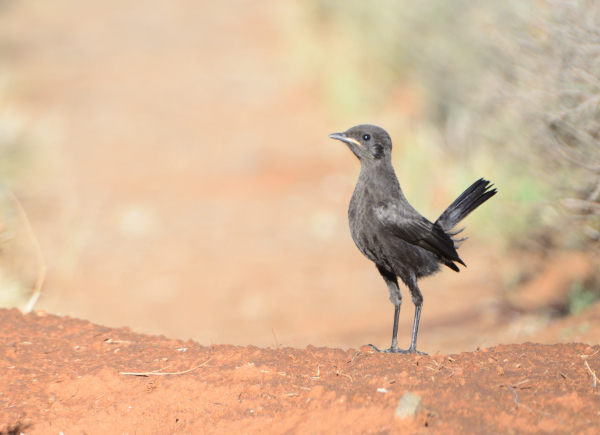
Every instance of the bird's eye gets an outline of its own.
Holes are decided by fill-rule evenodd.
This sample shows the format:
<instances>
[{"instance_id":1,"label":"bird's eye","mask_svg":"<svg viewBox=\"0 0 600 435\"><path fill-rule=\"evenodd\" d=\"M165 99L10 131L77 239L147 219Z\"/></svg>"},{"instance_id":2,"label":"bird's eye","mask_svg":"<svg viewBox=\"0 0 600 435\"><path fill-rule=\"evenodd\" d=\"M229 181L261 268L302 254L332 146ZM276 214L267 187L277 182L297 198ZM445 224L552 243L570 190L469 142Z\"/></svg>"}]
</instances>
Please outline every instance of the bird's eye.
<instances>
[{"instance_id":1,"label":"bird's eye","mask_svg":"<svg viewBox=\"0 0 600 435\"><path fill-rule=\"evenodd\" d=\"M368 134L364 134L362 137L363 140L368 141L370 140L371 136Z\"/></svg>"}]
</instances>

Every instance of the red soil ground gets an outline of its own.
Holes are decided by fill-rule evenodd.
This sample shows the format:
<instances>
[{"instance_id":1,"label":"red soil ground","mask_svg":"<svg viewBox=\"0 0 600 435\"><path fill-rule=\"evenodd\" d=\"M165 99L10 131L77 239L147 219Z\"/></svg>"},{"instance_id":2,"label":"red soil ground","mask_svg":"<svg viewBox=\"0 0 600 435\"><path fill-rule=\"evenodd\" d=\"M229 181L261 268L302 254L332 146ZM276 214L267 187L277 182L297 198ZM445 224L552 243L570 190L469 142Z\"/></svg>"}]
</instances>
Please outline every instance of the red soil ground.
<instances>
[{"instance_id":1,"label":"red soil ground","mask_svg":"<svg viewBox=\"0 0 600 435\"><path fill-rule=\"evenodd\" d=\"M437 433L442 434L485 433L513 433L598 434L600 426L600 386L592 373L600 369L600 347L581 344L542 345L529 343L501 346L453 355L409 356L373 354L368 347L344 350L309 346L305 349L241 347L226 345L204 346L195 343L133 333L128 328L114 329L95 325L86 321L38 313L24 316L16 310L0 310L0 434L85 434L294 433ZM400 399L407 391L422 396L422 408L415 418L395 419L395 411Z\"/></svg>"}]
</instances>

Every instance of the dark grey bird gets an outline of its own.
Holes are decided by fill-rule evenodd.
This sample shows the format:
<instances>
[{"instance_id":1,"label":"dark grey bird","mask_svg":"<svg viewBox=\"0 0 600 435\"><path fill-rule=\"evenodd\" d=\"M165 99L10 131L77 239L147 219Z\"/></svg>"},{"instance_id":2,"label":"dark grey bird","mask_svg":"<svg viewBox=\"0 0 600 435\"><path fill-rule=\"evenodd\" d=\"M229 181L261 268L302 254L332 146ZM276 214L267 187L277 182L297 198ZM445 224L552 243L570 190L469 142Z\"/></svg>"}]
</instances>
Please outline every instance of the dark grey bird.
<instances>
[{"instance_id":1,"label":"dark grey bird","mask_svg":"<svg viewBox=\"0 0 600 435\"><path fill-rule=\"evenodd\" d=\"M457 263L466 266L457 253L458 246L464 239L454 238L464 229L454 230L455 226L479 206L497 193L488 180L479 179L466 190L432 223L413 208L404 196L391 162L392 142L388 132L374 125L358 125L342 133L330 134L330 138L344 141L361 162L360 174L349 205L348 215L351 235L358 249L369 259L375 263L388 288L391 302L395 305L392 341L390 349L381 350L370 344L375 351L390 353L423 353L417 351L417 337L423 301L423 296L417 283L419 279L440 271L440 265L444 265L459 273ZM415 308L415 312L411 344L409 350L397 349L397 331L402 299L397 277L409 288Z\"/></svg>"}]
</instances>

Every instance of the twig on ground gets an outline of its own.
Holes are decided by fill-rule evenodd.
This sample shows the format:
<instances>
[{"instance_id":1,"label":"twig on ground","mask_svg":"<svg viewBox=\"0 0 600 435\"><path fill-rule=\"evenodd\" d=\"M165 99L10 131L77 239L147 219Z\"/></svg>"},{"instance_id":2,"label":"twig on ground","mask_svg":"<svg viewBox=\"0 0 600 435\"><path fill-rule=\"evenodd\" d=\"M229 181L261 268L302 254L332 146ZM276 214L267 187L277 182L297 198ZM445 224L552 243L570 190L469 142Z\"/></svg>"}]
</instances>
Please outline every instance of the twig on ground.
<instances>
[{"instance_id":1,"label":"twig on ground","mask_svg":"<svg viewBox=\"0 0 600 435\"><path fill-rule=\"evenodd\" d=\"M120 372L120 374L125 375L141 376L146 377L156 375L154 376L163 375L179 375L183 374L188 373L201 367L207 364L212 360L212 358L207 361L197 366L185 371L180 372L168 373L163 373L159 371L164 370L168 367L155 371L149 372Z\"/></svg>"},{"instance_id":2,"label":"twig on ground","mask_svg":"<svg viewBox=\"0 0 600 435\"><path fill-rule=\"evenodd\" d=\"M479 344L476 349L478 352L480 349L482 344L486 342L487 340L487 338L480 343Z\"/></svg>"},{"instance_id":3,"label":"twig on ground","mask_svg":"<svg viewBox=\"0 0 600 435\"><path fill-rule=\"evenodd\" d=\"M518 409L519 405L518 399L518 395L515 389L512 387L508 385L505 386L510 389L514 394L514 400L516 408Z\"/></svg>"},{"instance_id":4,"label":"twig on ground","mask_svg":"<svg viewBox=\"0 0 600 435\"><path fill-rule=\"evenodd\" d=\"M316 376L314 376L310 377L311 380L320 379L320 364L318 364L317 369L318 367L318 371Z\"/></svg>"},{"instance_id":5,"label":"twig on ground","mask_svg":"<svg viewBox=\"0 0 600 435\"><path fill-rule=\"evenodd\" d=\"M344 376L348 378L353 382L353 380L351 376L343 373L342 372L341 370L337 370L337 369L327 373L329 374L333 373L337 375L338 376Z\"/></svg>"},{"instance_id":6,"label":"twig on ground","mask_svg":"<svg viewBox=\"0 0 600 435\"><path fill-rule=\"evenodd\" d=\"M498 386L501 387L505 387L508 389L510 389L514 395L515 410L519 408L518 395L515 389L511 386L507 384L502 384Z\"/></svg>"},{"instance_id":7,"label":"twig on ground","mask_svg":"<svg viewBox=\"0 0 600 435\"><path fill-rule=\"evenodd\" d=\"M498 386L501 387L505 387L509 389L513 392L514 395L515 409L518 409L523 408L535 413L546 416L550 417L552 414L532 408L526 405L522 404L519 403L518 399L518 395L516 391L512 386L506 384L502 384ZM516 386L522 384L529 381L530 380L527 380L520 382L514 386Z\"/></svg>"},{"instance_id":8,"label":"twig on ground","mask_svg":"<svg viewBox=\"0 0 600 435\"><path fill-rule=\"evenodd\" d=\"M527 380L524 380L514 385L514 387L517 387L518 386L526 383L529 382L529 379L525 379Z\"/></svg>"},{"instance_id":9,"label":"twig on ground","mask_svg":"<svg viewBox=\"0 0 600 435\"><path fill-rule=\"evenodd\" d=\"M592 371L587 361L584 361L586 367L592 376L593 378L593 387L595 388L597 385L597 380L598 380L596 375L594 371Z\"/></svg>"},{"instance_id":10,"label":"twig on ground","mask_svg":"<svg viewBox=\"0 0 600 435\"><path fill-rule=\"evenodd\" d=\"M361 354L361 352L359 349L356 354L354 356L350 362L351 363L353 363L356 358Z\"/></svg>"},{"instance_id":11,"label":"twig on ground","mask_svg":"<svg viewBox=\"0 0 600 435\"><path fill-rule=\"evenodd\" d=\"M594 356L600 352L600 349L598 350L592 354L590 355L580 355L581 358L584 359L590 358Z\"/></svg>"}]
</instances>

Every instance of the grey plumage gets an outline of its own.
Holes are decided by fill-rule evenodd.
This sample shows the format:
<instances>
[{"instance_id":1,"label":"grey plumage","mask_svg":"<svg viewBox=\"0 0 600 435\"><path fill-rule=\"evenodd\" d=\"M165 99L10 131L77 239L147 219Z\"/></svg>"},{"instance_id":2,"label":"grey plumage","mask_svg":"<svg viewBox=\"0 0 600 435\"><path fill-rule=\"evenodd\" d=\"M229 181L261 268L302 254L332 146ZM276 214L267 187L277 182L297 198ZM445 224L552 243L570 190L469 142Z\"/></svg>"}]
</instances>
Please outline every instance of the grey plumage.
<instances>
[{"instance_id":1,"label":"grey plumage","mask_svg":"<svg viewBox=\"0 0 600 435\"><path fill-rule=\"evenodd\" d=\"M497 193L487 180L479 179L455 200L440 216L436 222L431 222L418 213L405 198L391 162L392 140L386 131L373 125L358 125L342 133L335 133L328 137L345 142L361 163L361 171L350 203L348 212L351 235L358 249L368 258L375 263L388 288L391 301L395 307L393 335L391 347L383 352L396 353L415 353L423 297L417 283L418 279L436 273L443 264L458 272L457 263L465 265L458 255L456 248L462 240L453 238L463 230L453 231L454 227L477 207ZM415 305L415 315L411 345L408 350L397 349L397 329L402 297L398 284L397 277L408 287Z\"/></svg>"}]
</instances>

